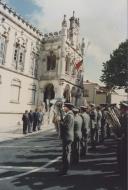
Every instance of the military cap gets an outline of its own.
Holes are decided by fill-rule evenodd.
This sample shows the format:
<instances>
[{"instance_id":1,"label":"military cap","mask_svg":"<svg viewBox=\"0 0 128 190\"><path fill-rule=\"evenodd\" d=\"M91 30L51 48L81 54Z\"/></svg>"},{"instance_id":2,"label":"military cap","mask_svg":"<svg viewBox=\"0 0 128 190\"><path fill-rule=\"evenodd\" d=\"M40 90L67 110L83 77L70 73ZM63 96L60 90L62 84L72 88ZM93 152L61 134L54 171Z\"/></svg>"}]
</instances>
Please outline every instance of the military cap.
<instances>
[{"instance_id":1,"label":"military cap","mask_svg":"<svg viewBox=\"0 0 128 190\"><path fill-rule=\"evenodd\" d=\"M91 103L90 105L91 107L95 107L95 104Z\"/></svg>"},{"instance_id":2,"label":"military cap","mask_svg":"<svg viewBox=\"0 0 128 190\"><path fill-rule=\"evenodd\" d=\"M75 106L71 103L64 103L64 106L62 107L68 107L66 108L73 109L74 107Z\"/></svg>"},{"instance_id":3,"label":"military cap","mask_svg":"<svg viewBox=\"0 0 128 190\"><path fill-rule=\"evenodd\" d=\"M79 111L79 109L74 107L72 110L74 113L78 113Z\"/></svg>"},{"instance_id":4,"label":"military cap","mask_svg":"<svg viewBox=\"0 0 128 190\"><path fill-rule=\"evenodd\" d=\"M105 104L100 104L100 106L105 107L109 106L108 105L107 103L103 103Z\"/></svg>"},{"instance_id":5,"label":"military cap","mask_svg":"<svg viewBox=\"0 0 128 190\"><path fill-rule=\"evenodd\" d=\"M83 110L87 110L88 107L86 106L80 106L80 109Z\"/></svg>"}]
</instances>

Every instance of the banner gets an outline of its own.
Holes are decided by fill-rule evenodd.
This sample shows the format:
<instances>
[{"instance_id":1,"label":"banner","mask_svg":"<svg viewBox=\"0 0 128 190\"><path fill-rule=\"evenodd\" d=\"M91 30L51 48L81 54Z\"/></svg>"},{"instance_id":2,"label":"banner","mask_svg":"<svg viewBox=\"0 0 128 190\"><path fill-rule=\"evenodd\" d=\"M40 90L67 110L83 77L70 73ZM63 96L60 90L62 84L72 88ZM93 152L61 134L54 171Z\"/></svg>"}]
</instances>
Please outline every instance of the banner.
<instances>
[{"instance_id":1,"label":"banner","mask_svg":"<svg viewBox=\"0 0 128 190\"><path fill-rule=\"evenodd\" d=\"M76 64L75 62L75 67L78 71L83 62L83 58L82 60L77 62Z\"/></svg>"}]
</instances>

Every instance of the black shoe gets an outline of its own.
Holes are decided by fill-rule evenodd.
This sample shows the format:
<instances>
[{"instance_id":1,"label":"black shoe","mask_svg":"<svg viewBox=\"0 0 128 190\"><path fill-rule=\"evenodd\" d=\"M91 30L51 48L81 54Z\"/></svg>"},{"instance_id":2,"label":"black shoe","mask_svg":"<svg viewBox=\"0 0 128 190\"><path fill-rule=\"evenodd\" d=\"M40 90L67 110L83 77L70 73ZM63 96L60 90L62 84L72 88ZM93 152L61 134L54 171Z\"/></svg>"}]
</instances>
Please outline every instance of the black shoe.
<instances>
[{"instance_id":1,"label":"black shoe","mask_svg":"<svg viewBox=\"0 0 128 190\"><path fill-rule=\"evenodd\" d=\"M59 171L58 175L61 176L67 175L67 171L62 171L64 170L60 171Z\"/></svg>"},{"instance_id":2,"label":"black shoe","mask_svg":"<svg viewBox=\"0 0 128 190\"><path fill-rule=\"evenodd\" d=\"M92 147L87 150L89 151L95 151L96 149L96 147Z\"/></svg>"}]
</instances>

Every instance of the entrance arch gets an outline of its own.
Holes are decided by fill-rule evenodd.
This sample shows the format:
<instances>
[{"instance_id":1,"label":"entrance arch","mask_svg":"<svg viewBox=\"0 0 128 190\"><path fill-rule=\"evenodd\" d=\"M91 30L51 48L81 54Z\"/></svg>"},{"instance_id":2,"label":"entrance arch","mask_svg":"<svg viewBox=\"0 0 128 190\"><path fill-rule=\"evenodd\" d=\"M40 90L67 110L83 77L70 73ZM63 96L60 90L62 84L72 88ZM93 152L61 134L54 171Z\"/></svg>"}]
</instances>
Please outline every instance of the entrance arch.
<instances>
[{"instance_id":1,"label":"entrance arch","mask_svg":"<svg viewBox=\"0 0 128 190\"><path fill-rule=\"evenodd\" d=\"M67 84L65 87L63 94L64 98L65 98L65 102L70 102L70 86Z\"/></svg>"}]
</instances>

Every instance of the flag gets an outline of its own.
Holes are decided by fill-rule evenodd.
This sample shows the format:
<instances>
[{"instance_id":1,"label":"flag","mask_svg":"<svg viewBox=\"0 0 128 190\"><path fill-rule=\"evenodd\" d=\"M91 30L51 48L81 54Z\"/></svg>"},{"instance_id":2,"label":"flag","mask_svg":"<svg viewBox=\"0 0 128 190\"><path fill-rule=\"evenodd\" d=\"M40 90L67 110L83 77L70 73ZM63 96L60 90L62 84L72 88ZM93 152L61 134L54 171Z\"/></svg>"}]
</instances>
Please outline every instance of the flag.
<instances>
[{"instance_id":1,"label":"flag","mask_svg":"<svg viewBox=\"0 0 128 190\"><path fill-rule=\"evenodd\" d=\"M83 62L83 58L80 62L79 60L75 65L75 67L78 71Z\"/></svg>"}]
</instances>

